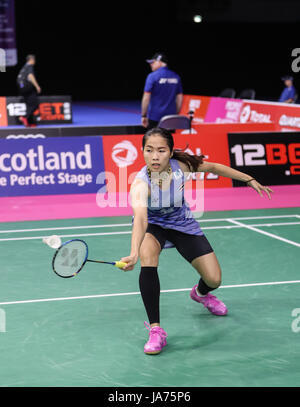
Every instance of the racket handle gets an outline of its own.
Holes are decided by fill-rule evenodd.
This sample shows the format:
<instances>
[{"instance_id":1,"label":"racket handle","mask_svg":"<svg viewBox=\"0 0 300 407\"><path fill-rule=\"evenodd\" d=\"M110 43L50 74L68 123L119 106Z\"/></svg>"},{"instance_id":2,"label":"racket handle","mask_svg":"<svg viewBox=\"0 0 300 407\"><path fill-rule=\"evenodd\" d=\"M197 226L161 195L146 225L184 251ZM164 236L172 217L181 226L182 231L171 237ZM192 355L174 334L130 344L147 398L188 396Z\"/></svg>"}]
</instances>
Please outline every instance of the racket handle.
<instances>
[{"instance_id":1,"label":"racket handle","mask_svg":"<svg viewBox=\"0 0 300 407\"><path fill-rule=\"evenodd\" d=\"M116 261L114 265L119 268L122 268L126 266L127 264L127 263L119 261Z\"/></svg>"}]
</instances>

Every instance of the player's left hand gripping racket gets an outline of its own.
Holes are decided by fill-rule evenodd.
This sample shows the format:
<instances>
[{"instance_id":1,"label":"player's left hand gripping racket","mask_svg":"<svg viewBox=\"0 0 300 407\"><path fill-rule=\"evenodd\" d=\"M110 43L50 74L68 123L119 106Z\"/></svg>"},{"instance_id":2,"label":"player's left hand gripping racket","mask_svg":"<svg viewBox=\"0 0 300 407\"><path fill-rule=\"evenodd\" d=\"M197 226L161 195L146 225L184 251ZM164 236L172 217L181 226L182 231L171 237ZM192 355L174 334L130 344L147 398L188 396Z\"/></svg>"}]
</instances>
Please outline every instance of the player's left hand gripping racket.
<instances>
[{"instance_id":1,"label":"player's left hand gripping racket","mask_svg":"<svg viewBox=\"0 0 300 407\"><path fill-rule=\"evenodd\" d=\"M74 276L78 274L82 269L87 262L92 262L97 263L108 264L113 265L121 269L127 264L119 261L111 262L92 260L88 259L88 247L85 241L78 239L74 239L65 242L57 249L53 257L52 263L53 271L59 276L65 278L69 278Z\"/></svg>"}]
</instances>

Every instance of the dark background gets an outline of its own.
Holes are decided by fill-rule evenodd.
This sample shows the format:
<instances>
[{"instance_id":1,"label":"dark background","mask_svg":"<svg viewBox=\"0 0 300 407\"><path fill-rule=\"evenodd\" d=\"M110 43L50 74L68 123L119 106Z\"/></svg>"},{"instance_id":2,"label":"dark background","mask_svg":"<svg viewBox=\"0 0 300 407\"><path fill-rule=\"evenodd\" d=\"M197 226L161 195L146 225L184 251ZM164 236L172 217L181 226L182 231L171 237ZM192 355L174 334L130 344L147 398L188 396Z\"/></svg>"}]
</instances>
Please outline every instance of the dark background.
<instances>
[{"instance_id":1,"label":"dark background","mask_svg":"<svg viewBox=\"0 0 300 407\"><path fill-rule=\"evenodd\" d=\"M285 74L294 74L295 84L300 86L299 74L291 72L292 50L300 46L300 2L295 0L207 0L141 1L137 3L129 1L116 2L110 1L47 1L15 0L16 30L18 54L18 66L7 68L7 72L0 74L1 96L16 95L15 79L18 71L25 62L25 56L30 53L37 54L36 75L44 95L72 94L73 100L136 100L141 98L145 79L150 70L145 60L157 51L163 51L169 56L169 66L181 75L185 94L208 95L217 95L223 88L232 87L238 92L245 88L255 88L257 100L276 100L284 87L280 77ZM193 22L193 14L202 14L203 22L197 25Z\"/></svg>"}]
</instances>

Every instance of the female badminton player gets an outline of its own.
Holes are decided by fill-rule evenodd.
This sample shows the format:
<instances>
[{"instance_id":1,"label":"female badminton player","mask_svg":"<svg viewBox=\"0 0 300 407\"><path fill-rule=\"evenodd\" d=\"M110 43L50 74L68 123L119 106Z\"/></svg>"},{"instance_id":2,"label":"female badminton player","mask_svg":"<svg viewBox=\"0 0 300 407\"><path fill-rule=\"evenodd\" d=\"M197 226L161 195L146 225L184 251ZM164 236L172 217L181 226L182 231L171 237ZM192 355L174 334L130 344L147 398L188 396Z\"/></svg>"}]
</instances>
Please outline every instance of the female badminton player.
<instances>
[{"instance_id":1,"label":"female badminton player","mask_svg":"<svg viewBox=\"0 0 300 407\"><path fill-rule=\"evenodd\" d=\"M159 306L160 292L160 283L158 273L159 256L163 248L175 247L178 251L194 268L200 274L200 280L192 289L190 293L191 299L202 304L214 315L223 316L227 314L227 309L224 303L215 296L210 293L221 285L221 269L214 251L194 217L188 205L184 199L184 182L190 173L201 172L209 172L222 176L245 182L262 196L264 191L270 199L272 191L269 187L263 186L253 178L246 174L221 164L208 162L203 160L204 156L194 156L179 150L174 149L174 141L171 133L165 129L154 128L145 133L143 140L143 153L146 165L137 174L130 191L132 208L134 216L131 241L131 250L130 255L121 259L128 264L123 270L132 270L140 257L141 268L139 278L140 291L149 322L144 324L149 331L149 338L143 349L146 354L158 354L167 343L166 339L167 334L160 324L160 310Z\"/></svg>"}]
</instances>

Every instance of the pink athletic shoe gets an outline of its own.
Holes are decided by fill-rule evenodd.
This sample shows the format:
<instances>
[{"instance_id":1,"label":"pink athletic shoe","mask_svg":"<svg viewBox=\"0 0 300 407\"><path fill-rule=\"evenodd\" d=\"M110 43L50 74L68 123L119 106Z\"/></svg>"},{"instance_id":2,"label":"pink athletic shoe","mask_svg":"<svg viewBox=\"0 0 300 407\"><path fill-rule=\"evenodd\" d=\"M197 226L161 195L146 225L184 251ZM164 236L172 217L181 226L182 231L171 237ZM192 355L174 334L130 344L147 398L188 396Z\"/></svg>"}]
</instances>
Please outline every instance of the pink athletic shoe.
<instances>
[{"instance_id":1,"label":"pink athletic shoe","mask_svg":"<svg viewBox=\"0 0 300 407\"><path fill-rule=\"evenodd\" d=\"M144 322L145 327L149 330L149 339L147 343L145 344L144 348L144 352L147 354L158 354L162 351L163 347L167 345L167 341L166 340L167 334L161 327L157 326L150 328L150 325L146 322Z\"/></svg>"},{"instance_id":2,"label":"pink athletic shoe","mask_svg":"<svg viewBox=\"0 0 300 407\"><path fill-rule=\"evenodd\" d=\"M192 289L190 293L190 297L195 301L203 304L212 314L221 316L226 315L228 311L226 305L221 301L213 295L209 293L204 296L199 296L196 291L197 285L195 285Z\"/></svg>"}]
</instances>

